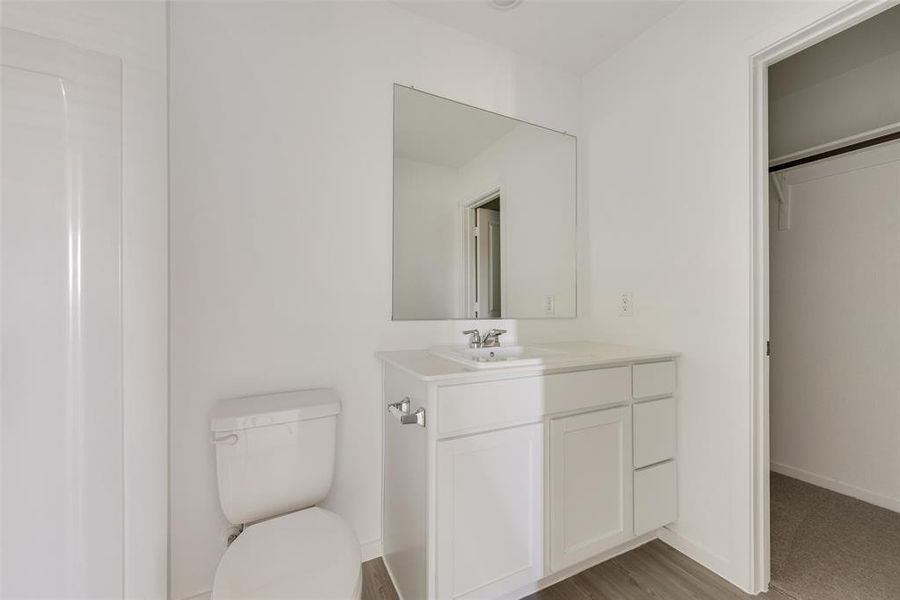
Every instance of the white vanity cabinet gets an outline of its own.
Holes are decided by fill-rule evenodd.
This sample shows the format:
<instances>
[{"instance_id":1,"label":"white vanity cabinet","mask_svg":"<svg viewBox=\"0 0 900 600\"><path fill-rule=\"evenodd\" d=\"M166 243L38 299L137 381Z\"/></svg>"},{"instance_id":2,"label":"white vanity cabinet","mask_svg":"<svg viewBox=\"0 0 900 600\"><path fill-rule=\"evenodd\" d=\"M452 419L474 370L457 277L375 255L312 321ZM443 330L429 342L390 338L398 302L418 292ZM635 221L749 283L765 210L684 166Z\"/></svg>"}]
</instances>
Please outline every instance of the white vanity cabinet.
<instances>
[{"instance_id":1,"label":"white vanity cabinet","mask_svg":"<svg viewBox=\"0 0 900 600\"><path fill-rule=\"evenodd\" d=\"M540 423L516 427L437 442L436 481L436 573L438 598L496 597L543 577L543 484L543 429Z\"/></svg>"},{"instance_id":2,"label":"white vanity cabinet","mask_svg":"<svg viewBox=\"0 0 900 600\"><path fill-rule=\"evenodd\" d=\"M551 419L548 473L550 504L550 568L555 571L581 562L627 541L632 537L632 431L630 406L620 406Z\"/></svg>"},{"instance_id":3,"label":"white vanity cabinet","mask_svg":"<svg viewBox=\"0 0 900 600\"><path fill-rule=\"evenodd\" d=\"M677 519L675 354L594 344L601 357L586 356L547 368L474 370L464 368L420 351L380 352L384 365L384 405L406 402L384 413L384 480L383 551L385 564L401 597L405 600L467 598L513 598L523 596L565 575L585 569ZM425 419L412 416L421 407Z\"/></svg>"}]
</instances>

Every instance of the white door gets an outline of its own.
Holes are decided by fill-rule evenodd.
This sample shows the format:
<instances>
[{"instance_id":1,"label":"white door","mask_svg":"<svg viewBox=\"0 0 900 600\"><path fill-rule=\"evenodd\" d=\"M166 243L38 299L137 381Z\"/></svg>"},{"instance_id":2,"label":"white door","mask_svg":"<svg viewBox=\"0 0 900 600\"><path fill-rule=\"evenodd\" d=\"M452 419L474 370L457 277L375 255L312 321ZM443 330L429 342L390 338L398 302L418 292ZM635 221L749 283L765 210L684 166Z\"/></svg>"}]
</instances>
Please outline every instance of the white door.
<instances>
[{"instance_id":1,"label":"white door","mask_svg":"<svg viewBox=\"0 0 900 600\"><path fill-rule=\"evenodd\" d=\"M476 248L477 282L476 292L479 318L501 318L501 219L499 211L489 209L477 208L476 213L477 243Z\"/></svg>"},{"instance_id":2,"label":"white door","mask_svg":"<svg viewBox=\"0 0 900 600\"><path fill-rule=\"evenodd\" d=\"M29 34L2 29L2 194L0 240L0 331L2 335L2 453L1 597L9 598L111 598L123 596L123 439L120 257L121 249L121 63L116 59Z\"/></svg>"},{"instance_id":3,"label":"white door","mask_svg":"<svg viewBox=\"0 0 900 600\"><path fill-rule=\"evenodd\" d=\"M437 596L442 599L499 597L541 578L543 574L543 521L542 516L543 424L534 424L500 431L438 442L437 461Z\"/></svg>"},{"instance_id":4,"label":"white door","mask_svg":"<svg viewBox=\"0 0 900 600\"><path fill-rule=\"evenodd\" d=\"M632 488L631 407L619 407L554 419L550 423L550 552L551 568L554 572L579 562L628 540L632 531Z\"/></svg>"}]
</instances>

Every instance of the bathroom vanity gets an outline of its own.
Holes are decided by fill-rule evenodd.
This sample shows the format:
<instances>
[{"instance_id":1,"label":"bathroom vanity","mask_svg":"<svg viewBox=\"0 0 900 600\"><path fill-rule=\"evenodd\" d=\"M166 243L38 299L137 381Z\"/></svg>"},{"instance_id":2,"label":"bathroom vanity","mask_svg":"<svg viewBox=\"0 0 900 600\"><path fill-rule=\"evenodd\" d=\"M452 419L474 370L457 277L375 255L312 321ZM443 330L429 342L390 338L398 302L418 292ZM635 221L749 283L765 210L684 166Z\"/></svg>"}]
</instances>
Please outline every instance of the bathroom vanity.
<instances>
[{"instance_id":1,"label":"bathroom vanity","mask_svg":"<svg viewBox=\"0 0 900 600\"><path fill-rule=\"evenodd\" d=\"M383 539L384 561L399 593L405 600L464 598L519 598L655 536L655 531L677 518L676 433L677 353L584 342L569 342L523 347L505 361L467 360L463 351L454 358L453 349L382 352L384 412L384 478Z\"/></svg>"}]
</instances>

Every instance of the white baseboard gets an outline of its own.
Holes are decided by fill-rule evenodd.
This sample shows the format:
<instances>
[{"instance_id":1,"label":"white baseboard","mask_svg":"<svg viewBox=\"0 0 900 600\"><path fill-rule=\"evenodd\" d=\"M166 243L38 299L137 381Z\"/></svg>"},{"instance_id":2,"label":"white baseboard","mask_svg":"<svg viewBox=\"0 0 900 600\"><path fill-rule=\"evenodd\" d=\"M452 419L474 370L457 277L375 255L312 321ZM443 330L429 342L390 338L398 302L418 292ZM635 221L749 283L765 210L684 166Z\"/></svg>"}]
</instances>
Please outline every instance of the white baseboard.
<instances>
[{"instance_id":1,"label":"white baseboard","mask_svg":"<svg viewBox=\"0 0 900 600\"><path fill-rule=\"evenodd\" d=\"M212 591L202 592L201 593L182 598L182 600L209 600L211 596Z\"/></svg>"},{"instance_id":2,"label":"white baseboard","mask_svg":"<svg viewBox=\"0 0 900 600\"><path fill-rule=\"evenodd\" d=\"M900 499L884 495L801 469L773 461L769 464L771 471L790 477L845 495L853 497L865 502L900 513Z\"/></svg>"},{"instance_id":3,"label":"white baseboard","mask_svg":"<svg viewBox=\"0 0 900 600\"><path fill-rule=\"evenodd\" d=\"M730 571L732 566L728 560L699 544L694 543L674 530L667 527L659 530L659 539L676 550L703 566L749 594L747 581L736 581Z\"/></svg>"},{"instance_id":4,"label":"white baseboard","mask_svg":"<svg viewBox=\"0 0 900 600\"><path fill-rule=\"evenodd\" d=\"M383 555L382 540L380 539L371 540L360 544L361 556L362 563L379 557Z\"/></svg>"}]
</instances>

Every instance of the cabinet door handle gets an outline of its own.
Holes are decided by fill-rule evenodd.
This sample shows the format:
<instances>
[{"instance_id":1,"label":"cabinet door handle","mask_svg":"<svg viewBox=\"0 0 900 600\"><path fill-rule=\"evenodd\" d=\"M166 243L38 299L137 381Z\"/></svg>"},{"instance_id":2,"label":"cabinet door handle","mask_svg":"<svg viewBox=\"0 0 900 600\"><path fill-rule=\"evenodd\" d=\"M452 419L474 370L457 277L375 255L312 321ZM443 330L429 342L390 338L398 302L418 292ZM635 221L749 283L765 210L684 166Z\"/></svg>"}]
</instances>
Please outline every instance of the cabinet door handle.
<instances>
[{"instance_id":1,"label":"cabinet door handle","mask_svg":"<svg viewBox=\"0 0 900 600\"><path fill-rule=\"evenodd\" d=\"M419 407L414 413L410 414L410 406L411 402L409 397L405 397L399 402L388 404L388 409L391 414L399 420L401 424L414 424L425 428L425 411L424 407Z\"/></svg>"}]
</instances>

